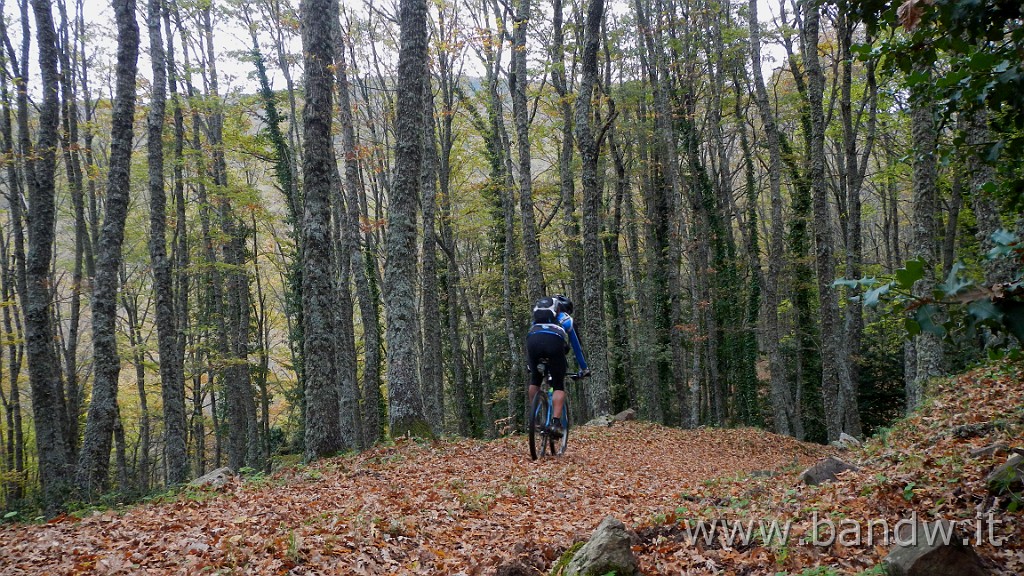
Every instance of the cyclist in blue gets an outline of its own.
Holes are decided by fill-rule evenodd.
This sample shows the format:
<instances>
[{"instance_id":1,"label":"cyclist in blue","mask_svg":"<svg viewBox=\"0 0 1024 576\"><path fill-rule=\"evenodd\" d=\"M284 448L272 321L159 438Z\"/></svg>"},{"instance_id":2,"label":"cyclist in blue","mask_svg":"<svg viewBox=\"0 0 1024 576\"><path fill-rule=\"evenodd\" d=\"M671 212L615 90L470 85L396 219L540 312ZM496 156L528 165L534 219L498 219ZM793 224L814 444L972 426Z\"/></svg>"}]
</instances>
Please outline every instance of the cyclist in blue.
<instances>
[{"instance_id":1,"label":"cyclist in blue","mask_svg":"<svg viewBox=\"0 0 1024 576\"><path fill-rule=\"evenodd\" d=\"M572 313L573 307L571 300L560 294L540 299L534 306L532 316L532 324L526 338L526 349L528 361L528 368L531 373L529 388L529 401L531 406L540 384L541 376L536 364L546 359L549 373L552 377L553 401L553 414L561 415L565 399L564 382L567 371L567 363L566 356L571 346L580 369L581 376L588 376L590 371L584 358L580 343L573 325ZM557 437L562 433L560 418L553 418L552 431Z\"/></svg>"}]
</instances>

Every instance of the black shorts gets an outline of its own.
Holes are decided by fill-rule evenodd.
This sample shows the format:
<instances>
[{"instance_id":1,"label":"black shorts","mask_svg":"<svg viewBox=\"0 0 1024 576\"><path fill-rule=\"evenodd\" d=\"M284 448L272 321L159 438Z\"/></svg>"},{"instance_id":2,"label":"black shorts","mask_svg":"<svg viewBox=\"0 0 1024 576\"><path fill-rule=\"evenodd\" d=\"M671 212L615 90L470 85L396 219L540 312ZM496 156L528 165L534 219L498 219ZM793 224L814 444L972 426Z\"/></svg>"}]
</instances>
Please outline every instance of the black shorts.
<instances>
[{"instance_id":1,"label":"black shorts","mask_svg":"<svg viewBox=\"0 0 1024 576\"><path fill-rule=\"evenodd\" d=\"M554 390L564 390L564 382L567 370L566 349L566 344L563 338L554 334L543 332L538 332L527 335L526 346L528 365L531 372L530 385L540 385L541 375L537 367L538 362L545 360L548 372L552 377L551 383Z\"/></svg>"}]
</instances>

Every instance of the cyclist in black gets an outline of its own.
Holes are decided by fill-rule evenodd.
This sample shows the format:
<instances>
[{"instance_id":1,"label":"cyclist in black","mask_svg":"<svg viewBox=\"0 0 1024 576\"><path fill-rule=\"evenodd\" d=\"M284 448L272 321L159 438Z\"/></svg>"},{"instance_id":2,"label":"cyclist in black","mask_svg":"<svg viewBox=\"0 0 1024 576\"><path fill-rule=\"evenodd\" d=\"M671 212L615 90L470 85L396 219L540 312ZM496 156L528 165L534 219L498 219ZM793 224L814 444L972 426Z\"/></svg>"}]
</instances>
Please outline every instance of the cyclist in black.
<instances>
[{"instance_id":1,"label":"cyclist in black","mask_svg":"<svg viewBox=\"0 0 1024 576\"><path fill-rule=\"evenodd\" d=\"M529 401L531 406L540 384L541 375L537 367L539 361L546 359L549 373L552 377L553 401L553 414L561 415L565 397L564 382L567 371L567 363L566 356L571 346L582 376L589 375L590 371L584 358L578 337L574 329L572 316L573 304L567 297L559 294L541 299L533 307L532 324L526 338L526 349L528 361L528 368L531 373L529 388ZM552 423L552 431L556 436L561 434L562 430L560 419L556 417Z\"/></svg>"}]
</instances>

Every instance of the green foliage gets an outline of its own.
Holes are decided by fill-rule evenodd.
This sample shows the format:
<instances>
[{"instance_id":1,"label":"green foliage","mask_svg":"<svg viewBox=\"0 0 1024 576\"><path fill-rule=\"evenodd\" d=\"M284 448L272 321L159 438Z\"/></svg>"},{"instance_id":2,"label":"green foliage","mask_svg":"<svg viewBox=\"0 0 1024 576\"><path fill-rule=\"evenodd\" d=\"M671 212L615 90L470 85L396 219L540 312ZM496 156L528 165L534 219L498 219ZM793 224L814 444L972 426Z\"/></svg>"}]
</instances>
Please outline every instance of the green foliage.
<instances>
[{"instance_id":1,"label":"green foliage","mask_svg":"<svg viewBox=\"0 0 1024 576\"><path fill-rule=\"evenodd\" d=\"M902 26L906 33L889 35L877 46L860 45L857 51L861 58L873 58L881 54L886 68L904 72L906 86L942 105L943 117L948 120L962 114L987 110L995 137L979 150L962 150L968 154L977 154L1001 171L999 190L1010 205L1019 208L1024 204L1024 174L1018 161L1024 151L1024 61L1020 56L1024 48L1024 29L1019 24L1024 14L1024 4L1016 0L939 0L911 3L866 0L850 6L868 25L873 34ZM933 67L938 62L943 71L933 82L921 70L922 66ZM964 148L962 140L956 143Z\"/></svg>"},{"instance_id":2,"label":"green foliage","mask_svg":"<svg viewBox=\"0 0 1024 576\"><path fill-rule=\"evenodd\" d=\"M907 261L904 268L897 270L887 282L871 277L854 280L842 279L835 282L836 286L859 286L867 290L863 298L866 307L878 307L884 303L892 312L903 316L904 329L909 338L925 332L944 337L955 343L976 339L983 329L1015 338L1018 346L1024 343L1024 283L1019 268L1024 259L1024 244L1009 232L1001 231L991 237L997 246L988 253L988 258L1008 258L1013 260L1018 269L1015 281L995 286L981 285L968 276L966 267L959 262L954 265L943 282L934 286L930 294L916 295L912 292L913 285L924 277L927 263L919 259ZM1008 337L993 346L1004 349L1014 344ZM936 320L939 311L944 312L945 321Z\"/></svg>"},{"instance_id":3,"label":"green foliage","mask_svg":"<svg viewBox=\"0 0 1024 576\"><path fill-rule=\"evenodd\" d=\"M866 324L860 352L856 359L858 383L858 404L865 433L869 435L880 432L903 415L905 403L904 360L904 333L901 320L893 315L883 315Z\"/></svg>"}]
</instances>

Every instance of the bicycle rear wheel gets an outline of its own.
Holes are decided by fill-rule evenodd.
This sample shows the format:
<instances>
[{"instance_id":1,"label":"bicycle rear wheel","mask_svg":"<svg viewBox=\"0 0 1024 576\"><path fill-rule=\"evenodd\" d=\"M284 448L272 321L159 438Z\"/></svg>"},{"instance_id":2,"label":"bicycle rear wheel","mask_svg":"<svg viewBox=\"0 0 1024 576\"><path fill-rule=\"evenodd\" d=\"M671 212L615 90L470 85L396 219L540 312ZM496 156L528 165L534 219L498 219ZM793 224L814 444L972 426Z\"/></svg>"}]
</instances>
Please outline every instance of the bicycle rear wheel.
<instances>
[{"instance_id":1,"label":"bicycle rear wheel","mask_svg":"<svg viewBox=\"0 0 1024 576\"><path fill-rule=\"evenodd\" d=\"M529 420L528 433L531 458L535 460L544 456L547 450L548 438L546 427L549 420L548 414L550 409L547 399L547 395L543 390L539 390L536 394L532 403Z\"/></svg>"},{"instance_id":2,"label":"bicycle rear wheel","mask_svg":"<svg viewBox=\"0 0 1024 576\"><path fill-rule=\"evenodd\" d=\"M564 401L560 418L563 430L560 438L551 438L551 451L552 455L562 455L566 451L570 427L569 414L568 397Z\"/></svg>"}]
</instances>

